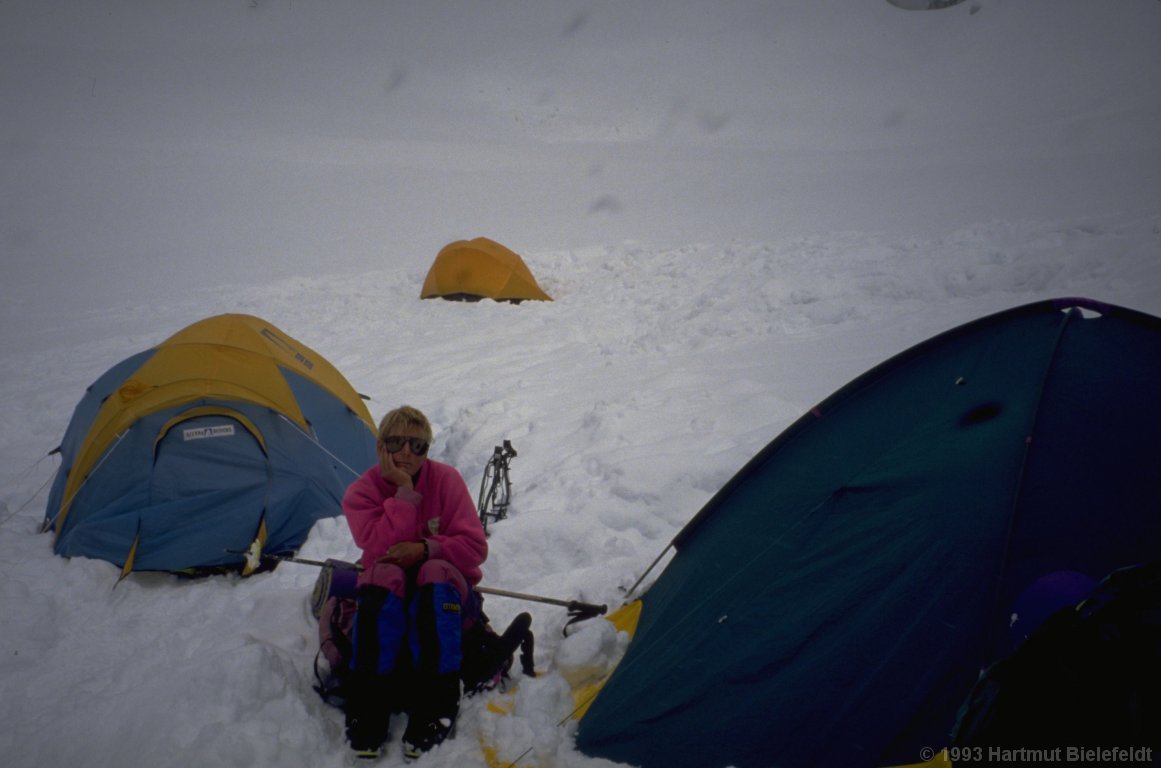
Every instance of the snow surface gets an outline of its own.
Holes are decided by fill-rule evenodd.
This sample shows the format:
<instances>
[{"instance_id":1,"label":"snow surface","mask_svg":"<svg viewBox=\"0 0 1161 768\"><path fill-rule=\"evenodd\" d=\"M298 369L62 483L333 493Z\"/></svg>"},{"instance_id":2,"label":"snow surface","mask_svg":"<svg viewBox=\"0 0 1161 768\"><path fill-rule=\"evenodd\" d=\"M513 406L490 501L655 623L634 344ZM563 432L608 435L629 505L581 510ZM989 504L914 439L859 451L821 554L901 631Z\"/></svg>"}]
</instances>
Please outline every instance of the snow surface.
<instances>
[{"instance_id":1,"label":"snow surface","mask_svg":"<svg viewBox=\"0 0 1161 768\"><path fill-rule=\"evenodd\" d=\"M0 410L6 438L0 445L0 750L6 766L339 766L345 761L341 716L311 691L315 630L307 605L316 570L291 563L250 579L135 574L114 589L118 568L106 562L57 558L39 527L56 460L50 456L85 388L110 366L201 318L224 312L256 313L316 349L370 397L374 417L403 402L422 408L436 425L434 457L457 466L474 491L493 446L507 437L517 447L511 517L494 525L486 586L615 605L677 532L744 463L802 413L863 370L929 336L989 313L1046 297L1081 295L1161 315L1161 4L1153 0L975 0L942 11L904 12L884 2L479 3L111 2L9 2L0 7L0 270ZM491 596L486 607L499 627L523 609L533 612L540 678L519 680L515 715L502 718L466 701L457 735L421 764L481 766L481 733L518 765L608 766L574 751L568 686L609 668L624 643L600 620L563 639L564 609ZM428 265L445 242L483 234L520 251L554 303L456 305L416 298ZM356 556L342 519L319 523L301 554L315 558ZM396 742L382 764L403 762Z\"/></svg>"}]
</instances>

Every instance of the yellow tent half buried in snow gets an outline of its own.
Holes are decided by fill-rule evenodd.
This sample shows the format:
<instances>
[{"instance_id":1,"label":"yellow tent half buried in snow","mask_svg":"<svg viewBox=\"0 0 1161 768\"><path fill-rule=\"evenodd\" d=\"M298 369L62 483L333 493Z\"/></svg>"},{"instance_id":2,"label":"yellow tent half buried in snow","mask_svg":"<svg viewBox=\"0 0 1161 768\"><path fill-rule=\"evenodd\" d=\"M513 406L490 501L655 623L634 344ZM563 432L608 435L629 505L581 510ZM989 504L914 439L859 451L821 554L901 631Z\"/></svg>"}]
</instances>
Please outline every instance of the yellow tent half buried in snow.
<instances>
[{"instance_id":1,"label":"yellow tent half buried in snow","mask_svg":"<svg viewBox=\"0 0 1161 768\"><path fill-rule=\"evenodd\" d=\"M540 288L531 272L519 255L502 245L486 238L479 237L468 241L463 240L450 243L439 252L428 273L421 291L421 299L441 297L445 299L475 301L486 298L517 303L524 300L552 301L551 297Z\"/></svg>"}]
</instances>

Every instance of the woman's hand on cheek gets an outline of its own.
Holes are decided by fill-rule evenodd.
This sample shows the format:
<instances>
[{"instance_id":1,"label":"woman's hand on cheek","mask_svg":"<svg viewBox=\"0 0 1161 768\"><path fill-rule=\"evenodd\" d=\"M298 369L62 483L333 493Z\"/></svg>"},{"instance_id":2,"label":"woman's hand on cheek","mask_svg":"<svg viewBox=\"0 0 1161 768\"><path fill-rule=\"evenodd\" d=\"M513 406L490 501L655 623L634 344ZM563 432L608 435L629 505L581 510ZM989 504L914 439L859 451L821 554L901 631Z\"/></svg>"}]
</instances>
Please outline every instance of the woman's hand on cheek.
<instances>
[{"instance_id":1,"label":"woman's hand on cheek","mask_svg":"<svg viewBox=\"0 0 1161 768\"><path fill-rule=\"evenodd\" d=\"M391 454L380 441L378 447L380 462L381 474L384 480L401 488L413 488L412 480L409 474L397 466L394 462Z\"/></svg>"}]
</instances>

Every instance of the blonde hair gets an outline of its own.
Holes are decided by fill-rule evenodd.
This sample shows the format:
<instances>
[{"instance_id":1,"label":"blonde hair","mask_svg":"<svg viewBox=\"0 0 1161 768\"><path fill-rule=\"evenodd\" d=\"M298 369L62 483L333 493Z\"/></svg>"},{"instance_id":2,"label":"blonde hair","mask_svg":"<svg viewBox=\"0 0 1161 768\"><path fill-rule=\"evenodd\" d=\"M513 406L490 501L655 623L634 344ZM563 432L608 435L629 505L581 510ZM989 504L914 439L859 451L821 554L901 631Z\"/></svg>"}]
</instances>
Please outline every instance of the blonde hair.
<instances>
[{"instance_id":1,"label":"blonde hair","mask_svg":"<svg viewBox=\"0 0 1161 768\"><path fill-rule=\"evenodd\" d=\"M420 411L412 406L404 405L388 412L381 420L378 427L378 437L380 441L392 431L400 427L409 427L418 429L422 431L424 439L430 444L433 440L432 428L426 416Z\"/></svg>"}]
</instances>

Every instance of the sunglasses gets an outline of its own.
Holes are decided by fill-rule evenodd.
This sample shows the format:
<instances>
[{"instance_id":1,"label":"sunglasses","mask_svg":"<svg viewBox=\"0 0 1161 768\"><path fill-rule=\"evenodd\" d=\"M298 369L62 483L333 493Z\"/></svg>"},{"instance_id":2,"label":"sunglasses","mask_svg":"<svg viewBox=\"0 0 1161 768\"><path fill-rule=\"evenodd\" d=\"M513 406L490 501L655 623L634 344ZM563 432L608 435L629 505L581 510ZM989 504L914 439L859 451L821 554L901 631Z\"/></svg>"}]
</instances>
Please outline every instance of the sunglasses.
<instances>
[{"instance_id":1,"label":"sunglasses","mask_svg":"<svg viewBox=\"0 0 1161 768\"><path fill-rule=\"evenodd\" d=\"M429 447L429 443L422 438L414 437L391 436L380 439L388 451L394 453L402 450L404 445L408 445L412 453L417 456L421 456L425 455Z\"/></svg>"}]
</instances>

